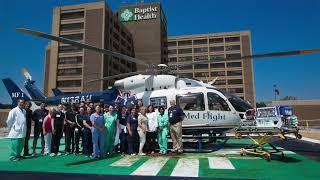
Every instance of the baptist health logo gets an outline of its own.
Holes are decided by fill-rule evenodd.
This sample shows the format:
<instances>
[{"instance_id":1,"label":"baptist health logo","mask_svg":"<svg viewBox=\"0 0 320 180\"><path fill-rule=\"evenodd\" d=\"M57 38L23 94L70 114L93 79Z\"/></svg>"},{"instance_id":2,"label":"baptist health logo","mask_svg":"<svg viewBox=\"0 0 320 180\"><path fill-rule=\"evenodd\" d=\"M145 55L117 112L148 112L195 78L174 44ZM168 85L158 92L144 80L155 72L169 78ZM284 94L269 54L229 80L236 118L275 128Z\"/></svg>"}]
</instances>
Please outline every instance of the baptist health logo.
<instances>
[{"instance_id":1,"label":"baptist health logo","mask_svg":"<svg viewBox=\"0 0 320 180\"><path fill-rule=\"evenodd\" d=\"M125 9L121 14L121 21L132 21L134 16L133 9Z\"/></svg>"}]
</instances>

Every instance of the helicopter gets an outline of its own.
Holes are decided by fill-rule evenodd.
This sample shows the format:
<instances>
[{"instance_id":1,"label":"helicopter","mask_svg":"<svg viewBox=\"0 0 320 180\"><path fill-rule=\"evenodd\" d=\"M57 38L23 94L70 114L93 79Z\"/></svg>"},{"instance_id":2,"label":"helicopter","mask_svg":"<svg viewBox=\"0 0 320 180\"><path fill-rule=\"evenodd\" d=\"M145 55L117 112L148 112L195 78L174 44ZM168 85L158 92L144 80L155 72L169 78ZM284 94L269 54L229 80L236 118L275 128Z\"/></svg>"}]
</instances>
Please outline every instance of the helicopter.
<instances>
[{"instance_id":1,"label":"helicopter","mask_svg":"<svg viewBox=\"0 0 320 180\"><path fill-rule=\"evenodd\" d=\"M169 109L170 100L176 100L177 105L183 109L186 115L182 125L184 134L216 134L221 133L239 126L241 119L245 119L245 112L254 108L248 102L230 93L224 92L209 84L193 79L184 78L173 75L175 70L184 67L180 64L174 64L170 66L163 64L156 65L152 64L146 64L141 60L116 52L106 49L100 48L65 38L23 28L15 29L20 32L74 46L80 48L91 50L111 56L119 58L119 60L123 59L141 66L146 70L121 74L91 80L86 83L96 81L118 79L124 77L124 79L116 80L114 84L113 88L128 92L130 96L134 95L137 99L141 99L144 104L150 104L157 108L161 106ZM289 56L305 54L320 53L320 48L315 49L301 50L283 52L279 52L255 55L244 56L239 58L227 58L223 60L263 58L270 57ZM202 61L200 62L193 62L189 64L212 62L210 61Z\"/></svg>"}]
</instances>

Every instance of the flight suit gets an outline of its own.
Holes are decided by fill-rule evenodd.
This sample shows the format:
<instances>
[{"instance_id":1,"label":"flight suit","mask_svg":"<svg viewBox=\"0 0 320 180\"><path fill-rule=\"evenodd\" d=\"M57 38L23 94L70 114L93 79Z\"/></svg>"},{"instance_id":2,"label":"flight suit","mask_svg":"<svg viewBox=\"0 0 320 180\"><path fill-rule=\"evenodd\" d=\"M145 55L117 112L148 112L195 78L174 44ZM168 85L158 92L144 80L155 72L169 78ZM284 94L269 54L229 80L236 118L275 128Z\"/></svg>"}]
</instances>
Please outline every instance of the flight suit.
<instances>
[{"instance_id":1,"label":"flight suit","mask_svg":"<svg viewBox=\"0 0 320 180\"><path fill-rule=\"evenodd\" d=\"M167 147L168 141L167 136L169 131L168 127L169 123L168 114L162 114L164 115L159 114L157 118L158 126L158 142L160 149L160 153L162 154L166 154L167 152Z\"/></svg>"}]
</instances>

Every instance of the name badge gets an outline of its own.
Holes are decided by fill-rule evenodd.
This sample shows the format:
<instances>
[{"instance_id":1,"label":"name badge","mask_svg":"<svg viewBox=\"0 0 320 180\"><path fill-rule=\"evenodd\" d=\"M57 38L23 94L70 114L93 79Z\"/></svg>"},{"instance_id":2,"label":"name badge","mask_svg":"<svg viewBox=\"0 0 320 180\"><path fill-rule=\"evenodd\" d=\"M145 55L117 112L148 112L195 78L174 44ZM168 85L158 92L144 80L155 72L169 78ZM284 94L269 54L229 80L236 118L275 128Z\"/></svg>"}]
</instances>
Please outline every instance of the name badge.
<instances>
[{"instance_id":1,"label":"name badge","mask_svg":"<svg viewBox=\"0 0 320 180\"><path fill-rule=\"evenodd\" d=\"M57 114L56 117L60 117L60 114Z\"/></svg>"}]
</instances>

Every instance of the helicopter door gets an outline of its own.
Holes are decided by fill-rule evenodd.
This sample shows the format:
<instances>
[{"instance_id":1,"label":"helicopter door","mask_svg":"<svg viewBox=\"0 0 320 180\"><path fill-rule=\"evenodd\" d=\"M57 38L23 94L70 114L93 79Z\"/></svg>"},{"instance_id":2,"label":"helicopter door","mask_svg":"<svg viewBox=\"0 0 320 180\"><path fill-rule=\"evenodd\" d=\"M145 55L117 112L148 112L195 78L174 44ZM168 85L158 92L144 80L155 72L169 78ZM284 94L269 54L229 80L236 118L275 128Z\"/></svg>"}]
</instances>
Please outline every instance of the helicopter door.
<instances>
[{"instance_id":1,"label":"helicopter door","mask_svg":"<svg viewBox=\"0 0 320 180\"><path fill-rule=\"evenodd\" d=\"M203 118L203 114L206 114L205 108L204 95L203 93L189 93L187 94L181 95L177 95L176 98L177 105L183 110L186 116L186 118L183 122L183 125L200 126L201 126L207 123Z\"/></svg>"},{"instance_id":2,"label":"helicopter door","mask_svg":"<svg viewBox=\"0 0 320 180\"><path fill-rule=\"evenodd\" d=\"M239 118L238 114L234 111L231 111L231 109L228 104L222 97L217 94L212 92L208 92L207 94L208 102L208 107L209 111L207 113L207 118L209 122L210 125L215 125L213 126L220 125L226 125L226 126L235 124L234 123L234 120Z\"/></svg>"}]
</instances>

